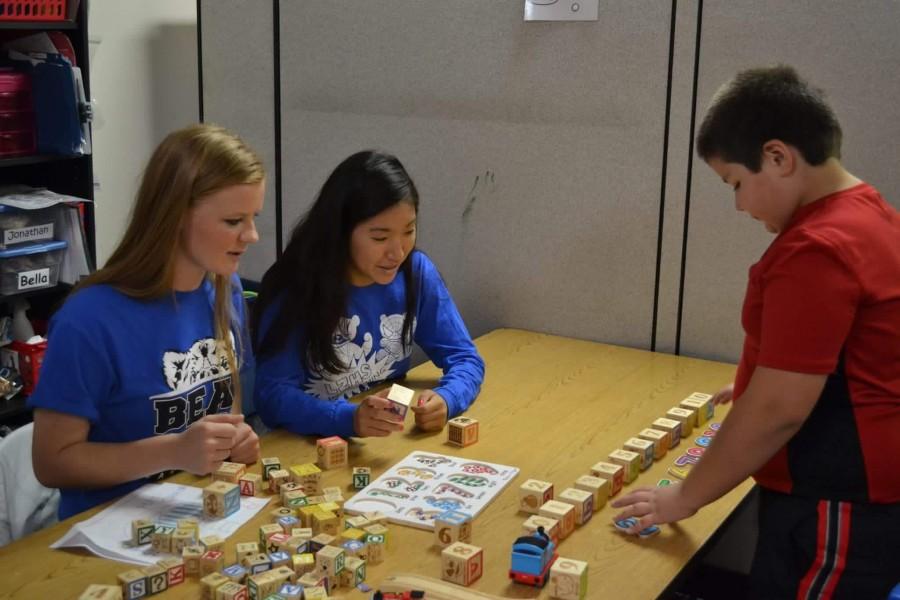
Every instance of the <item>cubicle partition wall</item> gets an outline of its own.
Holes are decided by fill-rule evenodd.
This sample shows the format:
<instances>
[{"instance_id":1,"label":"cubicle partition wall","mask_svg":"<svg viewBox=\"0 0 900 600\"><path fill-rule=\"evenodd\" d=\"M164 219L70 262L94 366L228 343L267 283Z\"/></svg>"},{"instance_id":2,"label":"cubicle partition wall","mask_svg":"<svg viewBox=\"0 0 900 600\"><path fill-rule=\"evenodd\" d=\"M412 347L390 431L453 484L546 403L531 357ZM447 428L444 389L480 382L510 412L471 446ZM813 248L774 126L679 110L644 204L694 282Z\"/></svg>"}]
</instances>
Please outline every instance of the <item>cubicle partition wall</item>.
<instances>
[{"instance_id":1,"label":"cubicle partition wall","mask_svg":"<svg viewBox=\"0 0 900 600\"><path fill-rule=\"evenodd\" d=\"M416 181L421 194L419 246L437 262L474 336L498 327L515 327L605 342L731 361L740 354L740 305L748 269L772 239L760 225L735 212L731 191L691 153L692 135L715 88L741 67L786 61L827 90L845 129L845 163L858 175L876 184L895 206L900 206L898 160L900 73L900 44L895 35L900 3L886 0L864 4L771 1L746 4L686 0L601 3L597 22L523 22L524 0L303 0L200 0L203 118L233 127L261 150L271 174L260 230L263 240L244 263L244 277L260 278L331 169L349 154L364 148L382 148L399 156Z\"/></svg>"}]
</instances>

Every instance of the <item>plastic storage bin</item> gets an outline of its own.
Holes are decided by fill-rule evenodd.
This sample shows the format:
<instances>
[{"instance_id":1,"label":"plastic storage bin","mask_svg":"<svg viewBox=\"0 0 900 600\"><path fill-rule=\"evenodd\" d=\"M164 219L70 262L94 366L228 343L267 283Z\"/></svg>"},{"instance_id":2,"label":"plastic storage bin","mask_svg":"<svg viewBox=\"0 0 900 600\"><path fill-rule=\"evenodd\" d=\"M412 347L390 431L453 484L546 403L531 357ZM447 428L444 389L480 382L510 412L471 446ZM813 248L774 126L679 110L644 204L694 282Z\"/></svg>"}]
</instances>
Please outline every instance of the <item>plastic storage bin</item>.
<instances>
[{"instance_id":1,"label":"plastic storage bin","mask_svg":"<svg viewBox=\"0 0 900 600\"><path fill-rule=\"evenodd\" d=\"M35 116L33 110L31 87L31 78L26 74L6 69L0 71L0 157L7 157L34 154L36 150Z\"/></svg>"},{"instance_id":2,"label":"plastic storage bin","mask_svg":"<svg viewBox=\"0 0 900 600\"><path fill-rule=\"evenodd\" d=\"M5 21L61 21L66 19L66 0L0 0L0 20Z\"/></svg>"},{"instance_id":3,"label":"plastic storage bin","mask_svg":"<svg viewBox=\"0 0 900 600\"><path fill-rule=\"evenodd\" d=\"M67 245L66 241L49 241L51 242L38 243L15 246L0 251L0 295L8 296L32 290L54 287L58 281L60 263Z\"/></svg>"},{"instance_id":4,"label":"plastic storage bin","mask_svg":"<svg viewBox=\"0 0 900 600\"><path fill-rule=\"evenodd\" d=\"M0 251L24 243L47 242L62 237L64 225L61 212L65 207L57 205L35 210L28 210L18 209L0 204Z\"/></svg>"}]
</instances>

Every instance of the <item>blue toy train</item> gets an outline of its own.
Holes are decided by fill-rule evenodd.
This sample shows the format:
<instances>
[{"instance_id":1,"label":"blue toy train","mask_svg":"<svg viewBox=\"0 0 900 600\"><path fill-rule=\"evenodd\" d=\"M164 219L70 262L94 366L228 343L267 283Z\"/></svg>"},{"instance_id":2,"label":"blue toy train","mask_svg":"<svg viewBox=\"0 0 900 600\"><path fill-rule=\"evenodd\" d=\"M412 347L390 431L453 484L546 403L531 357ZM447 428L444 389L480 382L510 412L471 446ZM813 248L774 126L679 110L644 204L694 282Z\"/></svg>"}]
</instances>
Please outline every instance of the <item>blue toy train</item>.
<instances>
[{"instance_id":1,"label":"blue toy train","mask_svg":"<svg viewBox=\"0 0 900 600\"><path fill-rule=\"evenodd\" d=\"M509 577L517 582L539 587L543 587L547 582L551 566L558 557L556 546L546 533L543 527L538 527L534 534L517 538L512 547Z\"/></svg>"}]
</instances>

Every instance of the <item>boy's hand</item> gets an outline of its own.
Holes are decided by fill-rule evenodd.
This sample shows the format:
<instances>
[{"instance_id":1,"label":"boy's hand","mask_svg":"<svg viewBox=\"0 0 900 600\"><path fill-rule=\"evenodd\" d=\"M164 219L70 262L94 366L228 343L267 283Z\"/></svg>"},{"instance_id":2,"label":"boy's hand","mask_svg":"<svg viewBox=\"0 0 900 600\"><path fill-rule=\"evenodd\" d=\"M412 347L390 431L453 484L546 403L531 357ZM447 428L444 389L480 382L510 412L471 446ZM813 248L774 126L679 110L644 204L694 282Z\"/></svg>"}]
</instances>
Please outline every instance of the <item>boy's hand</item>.
<instances>
[{"instance_id":1,"label":"boy's hand","mask_svg":"<svg viewBox=\"0 0 900 600\"><path fill-rule=\"evenodd\" d=\"M417 403L411 406L411 410L415 413L415 422L418 427L424 431L438 431L442 429L447 421L448 409L446 402L441 396L432 390L425 390L419 396Z\"/></svg>"},{"instance_id":2,"label":"boy's hand","mask_svg":"<svg viewBox=\"0 0 900 600\"><path fill-rule=\"evenodd\" d=\"M354 429L358 437L385 437L396 431L402 431L404 427L403 420L389 410L392 405L385 397L390 392L389 388L379 392L375 395L371 395L362 400L354 414Z\"/></svg>"},{"instance_id":3,"label":"boy's hand","mask_svg":"<svg viewBox=\"0 0 900 600\"><path fill-rule=\"evenodd\" d=\"M220 413L206 416L190 425L186 431L178 434L176 463L178 468L185 470L196 475L205 475L216 470L227 459L233 448L237 434L237 426L243 423L243 416L224 413Z\"/></svg>"},{"instance_id":4,"label":"boy's hand","mask_svg":"<svg viewBox=\"0 0 900 600\"><path fill-rule=\"evenodd\" d=\"M626 508L612 519L617 521L630 517L636 517L639 521L627 533L636 533L650 526L677 521L694 515L698 509L690 504L683 494L683 484L674 484L669 486L650 488L640 488L612 502L611 505L616 508Z\"/></svg>"},{"instance_id":5,"label":"boy's hand","mask_svg":"<svg viewBox=\"0 0 900 600\"><path fill-rule=\"evenodd\" d=\"M733 394L734 384L732 383L727 385L720 390L712 397L711 401L713 405L722 405L731 402L733 398Z\"/></svg>"},{"instance_id":6,"label":"boy's hand","mask_svg":"<svg viewBox=\"0 0 900 600\"><path fill-rule=\"evenodd\" d=\"M257 462L260 456L260 448L258 436L246 422L241 422L236 427L236 434L233 448L231 450L230 461L246 464L251 464Z\"/></svg>"}]
</instances>

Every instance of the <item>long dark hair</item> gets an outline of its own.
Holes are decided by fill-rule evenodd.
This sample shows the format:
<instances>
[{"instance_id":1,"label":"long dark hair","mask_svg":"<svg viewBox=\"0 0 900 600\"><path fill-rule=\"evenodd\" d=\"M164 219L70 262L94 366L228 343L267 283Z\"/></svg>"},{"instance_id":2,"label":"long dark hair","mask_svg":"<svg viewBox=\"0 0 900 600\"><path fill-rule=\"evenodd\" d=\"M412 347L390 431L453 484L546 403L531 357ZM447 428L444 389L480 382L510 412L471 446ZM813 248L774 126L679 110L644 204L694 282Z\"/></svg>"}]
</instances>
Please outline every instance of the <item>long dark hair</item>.
<instances>
[{"instance_id":1,"label":"long dark hair","mask_svg":"<svg viewBox=\"0 0 900 600\"><path fill-rule=\"evenodd\" d=\"M415 185L400 161L390 154L369 150L351 155L335 168L322 187L313 205L293 229L289 242L282 255L264 275L252 316L253 337L256 354L261 356L280 351L285 345L291 332L299 328L306 336L306 347L301 349L301 355L312 372L339 374L348 368L338 357L333 346L333 337L341 317L345 316L349 290L350 236L358 224L377 215L399 202L408 202L418 212L419 197ZM416 287L412 270L413 248L400 267L405 283L405 316L402 333L403 348L407 349L412 343L416 301ZM266 309L277 305L275 316L269 321L264 335L260 336L260 320Z\"/></svg>"}]
</instances>

